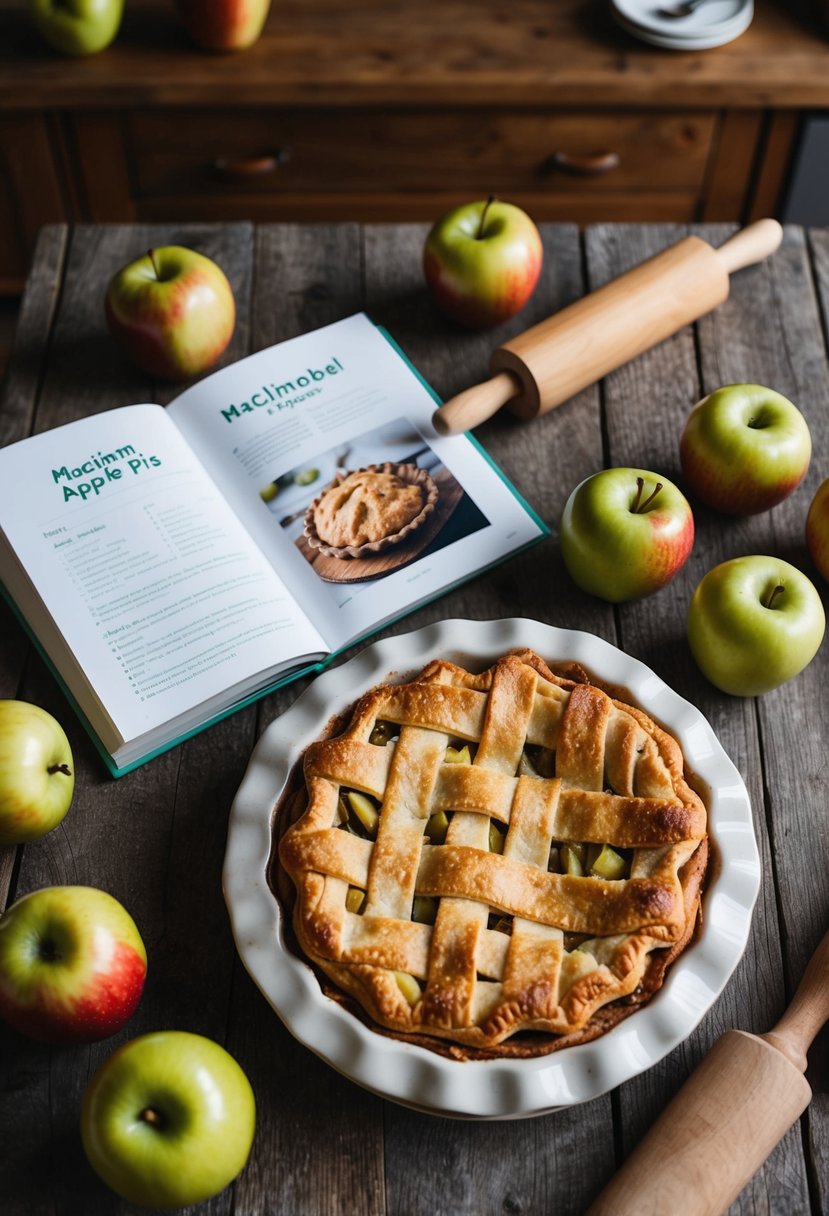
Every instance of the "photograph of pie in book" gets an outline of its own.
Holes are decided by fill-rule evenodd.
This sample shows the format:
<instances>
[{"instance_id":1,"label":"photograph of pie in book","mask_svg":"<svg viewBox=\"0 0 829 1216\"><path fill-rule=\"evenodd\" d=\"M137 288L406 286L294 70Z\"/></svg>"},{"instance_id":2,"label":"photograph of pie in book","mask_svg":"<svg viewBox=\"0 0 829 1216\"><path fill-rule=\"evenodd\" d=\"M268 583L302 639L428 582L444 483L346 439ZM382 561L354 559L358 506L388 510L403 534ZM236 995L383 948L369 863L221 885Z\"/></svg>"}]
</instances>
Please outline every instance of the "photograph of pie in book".
<instances>
[{"instance_id":1,"label":"photograph of pie in book","mask_svg":"<svg viewBox=\"0 0 829 1216\"><path fill-rule=\"evenodd\" d=\"M348 473L338 473L333 481L307 509L305 521L305 535L311 547L333 557L360 557L382 552L411 538L426 522L434 512L439 499L438 486L427 470L412 463L398 464L388 462L381 465L373 465Z\"/></svg>"},{"instance_id":2,"label":"photograph of pie in book","mask_svg":"<svg viewBox=\"0 0 829 1216\"><path fill-rule=\"evenodd\" d=\"M363 695L324 737L308 746L275 815L270 885L292 924L296 950L313 964L324 991L375 1029L460 1059L539 1056L601 1035L653 997L669 967L695 936L708 855L706 807L688 781L679 743L646 713L598 686L575 664L556 674L531 650L509 653L479 675L437 658L409 683L380 685Z\"/></svg>"},{"instance_id":3,"label":"photograph of pie in book","mask_svg":"<svg viewBox=\"0 0 829 1216\"><path fill-rule=\"evenodd\" d=\"M487 527L491 523L410 420L401 416L330 449L279 475L260 490L260 498L319 578L328 583L361 583L383 577Z\"/></svg>"}]
</instances>

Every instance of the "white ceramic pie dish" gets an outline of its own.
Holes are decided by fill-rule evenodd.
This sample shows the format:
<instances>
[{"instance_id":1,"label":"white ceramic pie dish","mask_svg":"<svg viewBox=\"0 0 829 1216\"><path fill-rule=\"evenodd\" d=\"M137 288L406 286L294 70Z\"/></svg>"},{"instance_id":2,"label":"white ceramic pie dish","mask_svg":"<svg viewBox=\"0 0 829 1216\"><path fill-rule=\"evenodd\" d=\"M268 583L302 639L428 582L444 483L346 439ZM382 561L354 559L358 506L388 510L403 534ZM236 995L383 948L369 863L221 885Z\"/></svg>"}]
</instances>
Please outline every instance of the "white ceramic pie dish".
<instances>
[{"instance_id":1,"label":"white ceramic pie dish","mask_svg":"<svg viewBox=\"0 0 829 1216\"><path fill-rule=\"evenodd\" d=\"M657 1063L692 1032L726 985L744 951L762 875L745 784L702 715L643 664L594 635L516 618L496 621L450 620L371 645L351 660L322 674L261 736L232 807L222 882L236 944L247 970L292 1034L345 1076L381 1096L429 1113L466 1118L497 1119L529 1117L598 1097ZM312 969L285 945L282 913L267 883L272 814L293 763L336 713L344 711L362 691L384 680L406 678L436 655L481 670L509 649L527 646L550 662L576 660L598 678L628 689L632 699L680 740L688 767L704 785L713 843L713 875L704 894L703 928L697 940L680 956L653 1000L599 1039L532 1060L453 1061L423 1048L377 1034L323 993Z\"/></svg>"}]
</instances>

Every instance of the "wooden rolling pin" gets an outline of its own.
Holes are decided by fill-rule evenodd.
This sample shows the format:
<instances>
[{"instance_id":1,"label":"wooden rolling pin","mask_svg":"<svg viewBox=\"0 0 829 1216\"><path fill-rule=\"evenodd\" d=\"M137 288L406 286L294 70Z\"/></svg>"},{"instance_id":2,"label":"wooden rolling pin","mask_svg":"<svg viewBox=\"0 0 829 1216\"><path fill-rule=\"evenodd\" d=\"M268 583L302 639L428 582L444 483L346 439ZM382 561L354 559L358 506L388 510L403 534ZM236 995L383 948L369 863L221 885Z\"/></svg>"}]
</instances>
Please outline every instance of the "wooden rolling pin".
<instances>
[{"instance_id":1,"label":"wooden rolling pin","mask_svg":"<svg viewBox=\"0 0 829 1216\"><path fill-rule=\"evenodd\" d=\"M829 931L812 957L791 1004L772 1032L759 1036L732 1030L721 1037L585 1215L588 1216L721 1216L811 1100L811 1090L804 1076L807 1049L829 1015Z\"/></svg>"},{"instance_id":2,"label":"wooden rolling pin","mask_svg":"<svg viewBox=\"0 0 829 1216\"><path fill-rule=\"evenodd\" d=\"M764 259L779 247L783 231L777 220L763 219L743 229L717 250L697 236L690 236L505 343L491 357L492 379L461 392L436 411L432 420L439 433L449 435L473 428L505 405L520 418L527 420L554 408L600 378L714 309L728 298L730 273Z\"/></svg>"}]
</instances>

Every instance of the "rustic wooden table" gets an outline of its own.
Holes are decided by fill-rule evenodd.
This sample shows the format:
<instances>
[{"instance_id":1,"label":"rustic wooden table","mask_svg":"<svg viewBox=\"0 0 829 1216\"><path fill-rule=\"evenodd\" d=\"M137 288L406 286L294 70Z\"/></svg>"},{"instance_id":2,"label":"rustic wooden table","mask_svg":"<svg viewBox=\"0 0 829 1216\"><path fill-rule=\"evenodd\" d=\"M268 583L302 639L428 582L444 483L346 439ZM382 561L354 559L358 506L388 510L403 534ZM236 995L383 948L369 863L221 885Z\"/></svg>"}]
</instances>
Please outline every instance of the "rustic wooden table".
<instances>
[{"instance_id":1,"label":"rustic wooden table","mask_svg":"<svg viewBox=\"0 0 829 1216\"><path fill-rule=\"evenodd\" d=\"M825 328L829 297L829 233L790 230L773 260L736 276L730 299L717 312L540 420L523 425L499 416L478 431L481 441L554 531L544 544L420 611L390 633L449 617L519 616L594 631L646 662L707 716L749 786L764 875L747 953L725 992L691 1038L658 1066L603 1098L536 1119L480 1124L420 1115L361 1091L296 1043L250 981L234 950L219 884L229 809L258 733L302 691L296 683L115 783L106 775L83 731L8 610L0 610L0 696L32 699L56 713L68 730L78 766L75 802L63 826L39 842L0 856L0 898L10 900L42 885L78 883L104 887L129 907L149 948L150 972L143 1002L120 1040L156 1028L182 1028L212 1036L237 1056L252 1080L260 1113L252 1160L236 1184L201 1210L219 1213L364 1214L581 1213L717 1037L730 1026L762 1032L776 1021L829 919L829 836L826 789L829 730L829 642L797 680L755 701L722 696L699 675L685 641L684 617L691 591L706 569L728 557L757 551L780 554L814 575L803 541L804 516L815 488L829 473L829 375ZM110 274L156 242L199 247L227 269L238 301L239 319L228 360L364 308L385 324L440 394L448 396L483 375L495 336L460 333L437 319L421 284L421 226L241 226L51 227L41 235L25 298L0 417L2 444L103 408L174 395L131 370L106 334L101 300ZM555 535L569 489L603 465L634 465L678 476L678 439L688 407L707 390L732 381L764 382L797 401L811 426L816 454L805 484L774 512L745 520L722 518L698 507L695 551L675 582L653 598L615 609L576 590L563 570ZM87 1167L80 1144L77 1114L86 1080L115 1043L51 1050L3 1031L0 1118L0 1195L7 1215L126 1211ZM829 1212L829 1038L824 1032L810 1051L813 1103L733 1206L732 1214ZM534 301L509 331L521 329L685 234L676 227L545 228L546 270ZM703 234L718 243L728 230L709 228Z\"/></svg>"}]
</instances>

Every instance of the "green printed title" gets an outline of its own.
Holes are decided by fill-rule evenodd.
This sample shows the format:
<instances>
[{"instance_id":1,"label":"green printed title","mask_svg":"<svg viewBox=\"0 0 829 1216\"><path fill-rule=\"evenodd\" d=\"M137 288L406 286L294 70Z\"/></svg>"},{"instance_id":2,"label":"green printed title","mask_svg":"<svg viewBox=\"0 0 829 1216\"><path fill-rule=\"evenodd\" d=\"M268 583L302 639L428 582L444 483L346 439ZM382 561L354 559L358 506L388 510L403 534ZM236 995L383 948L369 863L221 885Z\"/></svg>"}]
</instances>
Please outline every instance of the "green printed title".
<instances>
[{"instance_id":1,"label":"green printed title","mask_svg":"<svg viewBox=\"0 0 829 1216\"><path fill-rule=\"evenodd\" d=\"M343 363L336 357L332 357L329 363L322 368L308 368L302 373L280 384L274 383L261 385L249 396L249 400L237 404L231 403L228 407L221 410L221 415L229 424L246 414L253 413L261 409L271 415L286 410L291 410L297 405L321 393L320 383L344 371Z\"/></svg>"},{"instance_id":2,"label":"green printed title","mask_svg":"<svg viewBox=\"0 0 829 1216\"><path fill-rule=\"evenodd\" d=\"M147 471L160 467L162 462L159 457L138 451L133 445L128 444L109 452L98 451L76 467L65 466L51 470L53 483L62 489L64 503L76 498L83 501L100 495L110 484L120 481L126 475L138 476Z\"/></svg>"}]
</instances>

